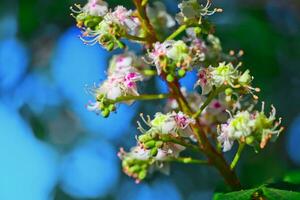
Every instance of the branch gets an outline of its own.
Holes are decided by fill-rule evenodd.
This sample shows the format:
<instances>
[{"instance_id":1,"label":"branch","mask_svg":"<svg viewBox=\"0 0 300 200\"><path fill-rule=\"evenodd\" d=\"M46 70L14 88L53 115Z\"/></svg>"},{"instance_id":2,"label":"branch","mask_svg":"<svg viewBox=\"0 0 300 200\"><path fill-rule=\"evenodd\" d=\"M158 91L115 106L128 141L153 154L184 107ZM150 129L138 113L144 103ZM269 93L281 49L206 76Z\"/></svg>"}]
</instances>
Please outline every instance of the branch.
<instances>
[{"instance_id":1,"label":"branch","mask_svg":"<svg viewBox=\"0 0 300 200\"><path fill-rule=\"evenodd\" d=\"M230 166L231 170L233 170L237 164L238 161L245 146L245 143L239 143L239 146L237 151L232 162Z\"/></svg>"},{"instance_id":2,"label":"branch","mask_svg":"<svg viewBox=\"0 0 300 200\"><path fill-rule=\"evenodd\" d=\"M158 38L155 31L154 30L153 26L151 24L146 12L146 8L145 6L147 2L147 1L142 2L142 0L133 0L133 1L138 12L139 19L141 20L141 25L144 30L148 33L148 41L149 45L151 45L157 41L158 41Z\"/></svg>"}]
</instances>

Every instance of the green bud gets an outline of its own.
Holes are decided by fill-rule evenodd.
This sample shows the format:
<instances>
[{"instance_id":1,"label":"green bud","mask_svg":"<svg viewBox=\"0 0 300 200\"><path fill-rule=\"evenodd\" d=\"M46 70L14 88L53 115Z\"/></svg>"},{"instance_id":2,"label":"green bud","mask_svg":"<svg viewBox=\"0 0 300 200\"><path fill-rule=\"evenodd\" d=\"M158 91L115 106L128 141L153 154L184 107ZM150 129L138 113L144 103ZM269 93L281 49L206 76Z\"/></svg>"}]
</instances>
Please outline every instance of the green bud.
<instances>
[{"instance_id":1,"label":"green bud","mask_svg":"<svg viewBox=\"0 0 300 200\"><path fill-rule=\"evenodd\" d=\"M76 18L77 21L83 21L86 19L84 18L88 18L87 17L86 13L81 13L77 15Z\"/></svg>"},{"instance_id":2,"label":"green bud","mask_svg":"<svg viewBox=\"0 0 300 200\"><path fill-rule=\"evenodd\" d=\"M138 179L141 180L145 179L147 175L147 171L145 170L141 170L143 171L140 171L138 175Z\"/></svg>"},{"instance_id":3,"label":"green bud","mask_svg":"<svg viewBox=\"0 0 300 200\"><path fill-rule=\"evenodd\" d=\"M142 134L144 135L140 135L138 138L139 141L143 143L144 143L152 139L151 134Z\"/></svg>"},{"instance_id":4,"label":"green bud","mask_svg":"<svg viewBox=\"0 0 300 200\"><path fill-rule=\"evenodd\" d=\"M255 140L254 136L250 136L246 137L246 142L245 140L246 144L251 145L254 141Z\"/></svg>"},{"instance_id":5,"label":"green bud","mask_svg":"<svg viewBox=\"0 0 300 200\"><path fill-rule=\"evenodd\" d=\"M197 37L198 36L201 34L202 30L200 27L196 27L195 29L194 27L194 31Z\"/></svg>"},{"instance_id":6,"label":"green bud","mask_svg":"<svg viewBox=\"0 0 300 200\"><path fill-rule=\"evenodd\" d=\"M156 147L159 148L163 146L163 142L161 141L157 141L155 144Z\"/></svg>"},{"instance_id":7,"label":"green bud","mask_svg":"<svg viewBox=\"0 0 300 200\"><path fill-rule=\"evenodd\" d=\"M116 108L114 104L110 104L108 107L109 111L111 112L116 110Z\"/></svg>"},{"instance_id":8,"label":"green bud","mask_svg":"<svg viewBox=\"0 0 300 200\"><path fill-rule=\"evenodd\" d=\"M173 82L175 78L174 77L172 74L168 74L166 78L167 81L169 82Z\"/></svg>"},{"instance_id":9,"label":"green bud","mask_svg":"<svg viewBox=\"0 0 300 200\"><path fill-rule=\"evenodd\" d=\"M106 44L106 48L108 51L112 51L114 48L115 44L113 42L109 42L107 46Z\"/></svg>"},{"instance_id":10,"label":"green bud","mask_svg":"<svg viewBox=\"0 0 300 200\"><path fill-rule=\"evenodd\" d=\"M116 42L119 47L119 48L124 49L126 45L122 42L120 40L116 40Z\"/></svg>"},{"instance_id":11,"label":"green bud","mask_svg":"<svg viewBox=\"0 0 300 200\"><path fill-rule=\"evenodd\" d=\"M158 152L158 148L154 147L156 148L152 148L150 152L150 156L154 157L155 156L156 156Z\"/></svg>"},{"instance_id":12,"label":"green bud","mask_svg":"<svg viewBox=\"0 0 300 200\"><path fill-rule=\"evenodd\" d=\"M155 143L157 143L153 140L151 140L149 141L144 144L147 149L149 149L155 147Z\"/></svg>"},{"instance_id":13,"label":"green bud","mask_svg":"<svg viewBox=\"0 0 300 200\"><path fill-rule=\"evenodd\" d=\"M178 76L180 77L184 77L186 75L186 71L183 69L179 69L178 72Z\"/></svg>"},{"instance_id":14,"label":"green bud","mask_svg":"<svg viewBox=\"0 0 300 200\"><path fill-rule=\"evenodd\" d=\"M139 165L135 165L131 167L130 166L129 170L131 173L135 173L139 171L141 170L139 169L141 169Z\"/></svg>"},{"instance_id":15,"label":"green bud","mask_svg":"<svg viewBox=\"0 0 300 200\"><path fill-rule=\"evenodd\" d=\"M231 88L227 88L225 91L226 96L228 96L232 95L233 91Z\"/></svg>"},{"instance_id":16,"label":"green bud","mask_svg":"<svg viewBox=\"0 0 300 200\"><path fill-rule=\"evenodd\" d=\"M110 113L109 109L105 108L101 113L101 115L105 118L107 118L108 117Z\"/></svg>"}]
</instances>

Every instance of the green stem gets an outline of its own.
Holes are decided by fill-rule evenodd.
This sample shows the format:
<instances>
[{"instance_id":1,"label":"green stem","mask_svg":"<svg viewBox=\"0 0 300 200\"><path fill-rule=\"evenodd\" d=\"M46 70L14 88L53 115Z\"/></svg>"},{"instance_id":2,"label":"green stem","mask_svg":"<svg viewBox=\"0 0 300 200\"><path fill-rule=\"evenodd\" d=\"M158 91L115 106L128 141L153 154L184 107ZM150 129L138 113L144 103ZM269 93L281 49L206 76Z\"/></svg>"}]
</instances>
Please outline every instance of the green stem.
<instances>
[{"instance_id":1,"label":"green stem","mask_svg":"<svg viewBox=\"0 0 300 200\"><path fill-rule=\"evenodd\" d=\"M141 4L143 4L142 0L133 0L133 1L138 12L139 18L141 21L141 25L143 29L147 32L147 39L148 43L150 46L158 40L156 33L152 25L151 24L146 12L146 7Z\"/></svg>"},{"instance_id":2,"label":"green stem","mask_svg":"<svg viewBox=\"0 0 300 200\"><path fill-rule=\"evenodd\" d=\"M143 70L141 71L143 75L148 76L153 76L157 75L157 71L155 70L145 69L147 70Z\"/></svg>"},{"instance_id":3,"label":"green stem","mask_svg":"<svg viewBox=\"0 0 300 200\"><path fill-rule=\"evenodd\" d=\"M161 135L160 138L161 141L166 142L170 142L181 145L187 148L189 148L194 151L197 152L201 151L201 149L200 149L196 146L179 138L176 138L172 136L168 135Z\"/></svg>"},{"instance_id":4,"label":"green stem","mask_svg":"<svg viewBox=\"0 0 300 200\"><path fill-rule=\"evenodd\" d=\"M142 4L141 4L144 8L148 2L148 0L142 0Z\"/></svg>"},{"instance_id":5,"label":"green stem","mask_svg":"<svg viewBox=\"0 0 300 200\"><path fill-rule=\"evenodd\" d=\"M143 42L147 41L147 39L145 38L140 37L128 34L127 33L124 37L128 38L128 39L136 41Z\"/></svg>"},{"instance_id":6,"label":"green stem","mask_svg":"<svg viewBox=\"0 0 300 200\"><path fill-rule=\"evenodd\" d=\"M176 30L169 36L165 39L165 41L174 39L176 37L185 30L187 29L185 28L189 27L185 24L184 24L180 26L179 26L177 30Z\"/></svg>"},{"instance_id":7,"label":"green stem","mask_svg":"<svg viewBox=\"0 0 300 200\"><path fill-rule=\"evenodd\" d=\"M111 100L111 103L117 103L125 101L136 100L148 100L163 99L171 97L171 95L169 94L145 94L137 96L132 95L124 96L119 97L114 100Z\"/></svg>"},{"instance_id":8,"label":"green stem","mask_svg":"<svg viewBox=\"0 0 300 200\"><path fill-rule=\"evenodd\" d=\"M239 146L237 151L232 162L230 166L231 170L233 170L237 164L237 162L238 162L242 152L245 146L245 143L239 143Z\"/></svg>"},{"instance_id":9,"label":"green stem","mask_svg":"<svg viewBox=\"0 0 300 200\"><path fill-rule=\"evenodd\" d=\"M200 108L192 117L195 119L199 117L203 111L211 102L222 90L221 88L215 88L217 89L213 89L210 93L208 97L205 101L201 106Z\"/></svg>"},{"instance_id":10,"label":"green stem","mask_svg":"<svg viewBox=\"0 0 300 200\"><path fill-rule=\"evenodd\" d=\"M174 162L178 162L186 164L209 164L208 161L204 160L194 159L190 157L179 157L177 158L170 158L166 161Z\"/></svg>"}]
</instances>

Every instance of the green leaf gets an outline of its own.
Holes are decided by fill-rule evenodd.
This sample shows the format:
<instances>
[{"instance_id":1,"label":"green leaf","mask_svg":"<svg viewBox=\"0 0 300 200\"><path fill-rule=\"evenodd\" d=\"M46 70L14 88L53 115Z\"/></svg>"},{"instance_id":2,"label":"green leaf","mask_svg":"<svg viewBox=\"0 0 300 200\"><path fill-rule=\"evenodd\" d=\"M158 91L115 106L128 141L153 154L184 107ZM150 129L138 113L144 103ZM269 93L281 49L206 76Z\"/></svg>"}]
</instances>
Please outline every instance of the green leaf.
<instances>
[{"instance_id":1,"label":"green leaf","mask_svg":"<svg viewBox=\"0 0 300 200\"><path fill-rule=\"evenodd\" d=\"M299 200L300 198L300 193L298 192L283 190L271 188L263 188L263 193L267 198L269 200Z\"/></svg>"},{"instance_id":2,"label":"green leaf","mask_svg":"<svg viewBox=\"0 0 300 200\"><path fill-rule=\"evenodd\" d=\"M225 193L216 193L213 198L213 200L251 200L251 196L258 190L256 187L255 189L243 190L235 192Z\"/></svg>"},{"instance_id":3,"label":"green leaf","mask_svg":"<svg viewBox=\"0 0 300 200\"><path fill-rule=\"evenodd\" d=\"M250 200L254 199L271 200L299 200L300 198L300 193L292 191L276 189L272 188L268 188L264 186L262 186L257 188L227 193L216 193L213 198L213 200Z\"/></svg>"},{"instance_id":4,"label":"green leaf","mask_svg":"<svg viewBox=\"0 0 300 200\"><path fill-rule=\"evenodd\" d=\"M295 184L300 184L300 171L293 171L289 172L284 176L283 181L284 181Z\"/></svg>"}]
</instances>

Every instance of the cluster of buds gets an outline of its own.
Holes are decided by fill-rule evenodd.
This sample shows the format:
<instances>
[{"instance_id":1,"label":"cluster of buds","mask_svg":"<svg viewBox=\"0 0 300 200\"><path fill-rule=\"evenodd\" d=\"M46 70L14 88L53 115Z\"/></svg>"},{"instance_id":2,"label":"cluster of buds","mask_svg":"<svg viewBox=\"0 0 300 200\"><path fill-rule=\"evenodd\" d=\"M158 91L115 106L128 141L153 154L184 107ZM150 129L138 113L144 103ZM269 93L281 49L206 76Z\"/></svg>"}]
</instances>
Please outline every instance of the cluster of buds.
<instances>
[{"instance_id":1,"label":"cluster of buds","mask_svg":"<svg viewBox=\"0 0 300 200\"><path fill-rule=\"evenodd\" d=\"M216 131L216 125L222 123L226 122L229 116L226 110L230 109L233 106L235 106L236 102L232 105L228 102L226 100L226 96L224 95L219 95L219 96L212 100L206 107L202 112L198 119L202 127L206 127L211 131ZM186 89L181 87L181 91L184 96L190 104L190 107L194 110L199 110L205 101L206 101L207 97L203 96L198 93L187 93ZM165 108L166 111L175 110L179 110L179 106L175 99L169 99Z\"/></svg>"},{"instance_id":2,"label":"cluster of buds","mask_svg":"<svg viewBox=\"0 0 300 200\"><path fill-rule=\"evenodd\" d=\"M85 44L93 45L94 44L99 43L105 48L110 51L118 47L123 48L125 47L124 43L120 39L123 37L125 37L129 34L138 34L140 23L138 19L131 10L127 10L124 6L117 6L113 11L108 9L107 3L101 0L89 0L89 2L83 7L77 4L74 6L78 9L70 8L76 14L75 18L77 22L77 26L81 28L83 31L81 38Z\"/></svg>"},{"instance_id":3,"label":"cluster of buds","mask_svg":"<svg viewBox=\"0 0 300 200\"><path fill-rule=\"evenodd\" d=\"M213 10L210 9L211 5L211 0L207 0L207 1L206 5L199 4L198 0L185 0L177 6L180 8L180 13L177 14L176 19L179 24L201 24L201 20L203 16L207 16L212 15L217 12L222 12L222 9L218 8L212 9Z\"/></svg>"},{"instance_id":4,"label":"cluster of buds","mask_svg":"<svg viewBox=\"0 0 300 200\"><path fill-rule=\"evenodd\" d=\"M230 150L235 140L253 146L257 149L257 147L264 148L269 140L275 140L279 134L283 131L283 127L279 127L281 122L280 118L278 122L275 117L276 111L273 105L269 117L266 116L264 112L264 104L263 102L261 111L255 111L251 112L247 111L238 111L235 115L230 117L226 124L222 124L219 128L219 132L218 141L222 144L224 152Z\"/></svg>"},{"instance_id":5,"label":"cluster of buds","mask_svg":"<svg viewBox=\"0 0 300 200\"><path fill-rule=\"evenodd\" d=\"M170 138L176 138L179 136L187 137L190 136L191 132L188 126L196 122L183 113L181 112L177 113L173 112L168 114L157 113L152 121L148 115L147 120L142 117L143 120L149 128L148 131L144 129L138 121L138 129L143 133L137 137L138 143L136 147L132 148L130 152L126 153L123 149L119 152L119 156L122 160L123 171L128 175L136 179L138 182L146 177L147 173L152 170L157 168L161 170L166 168L166 162L170 159L178 157L181 151L182 151L186 148L179 144L173 142Z\"/></svg>"},{"instance_id":6,"label":"cluster of buds","mask_svg":"<svg viewBox=\"0 0 300 200\"><path fill-rule=\"evenodd\" d=\"M181 40L176 41L172 40L171 40L160 43L158 42L154 44L154 49L150 52L148 52L148 56L150 60L150 62L156 66L157 72L160 75L163 71L166 75L167 81L172 82L174 81L175 77L184 77L186 73L186 71L188 71L192 69L192 52L191 50L194 50L194 46L192 49L188 47L186 43Z\"/></svg>"},{"instance_id":7,"label":"cluster of buds","mask_svg":"<svg viewBox=\"0 0 300 200\"><path fill-rule=\"evenodd\" d=\"M192 133L191 132L189 125L194 124L195 122L196 121L187 115L181 112L176 113L175 111L164 114L160 113L156 113L154 119L151 120L149 116L147 116L147 120L145 120L142 114L141 116L144 122L150 129L146 130L142 127L140 123L138 122L139 127L138 128L142 133L153 132L163 134L168 134L176 136L186 136L190 137Z\"/></svg>"},{"instance_id":8,"label":"cluster of buds","mask_svg":"<svg viewBox=\"0 0 300 200\"><path fill-rule=\"evenodd\" d=\"M93 89L93 95L95 96L96 102L89 102L87 108L91 111L93 111L97 113L101 113L104 117L108 117L110 113L115 110L114 100L116 100L120 97L131 95L132 96L137 96L139 95L136 82L143 80L143 76L139 73L138 68L140 63L140 59L133 54L129 52L128 53L117 55L112 57L108 71L108 75L107 80L103 81L101 85ZM132 101L129 101L128 104L132 104Z\"/></svg>"},{"instance_id":9,"label":"cluster of buds","mask_svg":"<svg viewBox=\"0 0 300 200\"><path fill-rule=\"evenodd\" d=\"M201 69L198 74L198 80L196 84L201 86L203 95L208 94L214 88L227 88L226 92L225 90L226 95L230 96L234 90L231 89L238 89L242 93L251 93L256 100L257 96L253 94L253 91L258 92L260 91L259 88L255 88L251 87L251 82L253 78L249 73L249 69L244 72L239 71L238 68L240 64L235 68L232 63L227 63L223 62L219 63L218 67L214 67L210 66L211 67Z\"/></svg>"}]
</instances>

